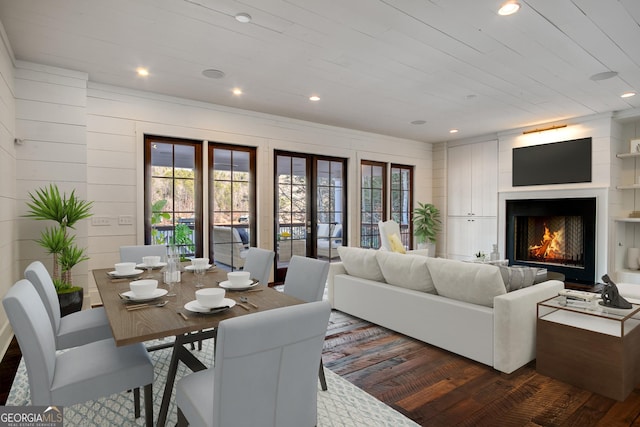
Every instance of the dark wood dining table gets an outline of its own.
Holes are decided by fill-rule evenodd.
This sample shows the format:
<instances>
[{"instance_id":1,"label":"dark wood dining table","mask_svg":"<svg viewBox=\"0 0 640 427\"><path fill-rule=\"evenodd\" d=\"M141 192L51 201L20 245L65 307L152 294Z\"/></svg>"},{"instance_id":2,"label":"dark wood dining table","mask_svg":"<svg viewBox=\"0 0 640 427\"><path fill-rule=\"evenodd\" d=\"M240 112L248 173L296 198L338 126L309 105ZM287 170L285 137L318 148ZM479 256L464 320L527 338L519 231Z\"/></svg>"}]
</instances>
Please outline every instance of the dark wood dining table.
<instances>
[{"instance_id":1,"label":"dark wood dining table","mask_svg":"<svg viewBox=\"0 0 640 427\"><path fill-rule=\"evenodd\" d=\"M156 302L168 301L163 307L150 306L142 309L128 310L127 306L136 303L122 299L120 295L129 290L129 283L134 280L150 277L158 280L158 288L166 288L163 279L163 271L159 269L145 272L134 278L114 278L109 274L113 268L92 270L93 275L112 330L116 346L122 346L172 336L176 338L172 343L158 347L149 347L150 350L171 346L173 350L157 424L164 427L179 361L185 363L191 370L196 371L208 368L184 345L214 337L216 328L222 320L267 310L299 304L303 301L268 287L259 285L244 291L227 291L225 297L236 301L236 305L227 310L213 314L202 314L189 311L184 307L186 303L195 300L196 283L195 274L184 270L181 275L181 282L174 285L173 290L174 296L161 296ZM226 280L227 271L214 267L205 276L203 280L204 287L219 287L219 283ZM246 297L250 303L240 303L240 297Z\"/></svg>"}]
</instances>

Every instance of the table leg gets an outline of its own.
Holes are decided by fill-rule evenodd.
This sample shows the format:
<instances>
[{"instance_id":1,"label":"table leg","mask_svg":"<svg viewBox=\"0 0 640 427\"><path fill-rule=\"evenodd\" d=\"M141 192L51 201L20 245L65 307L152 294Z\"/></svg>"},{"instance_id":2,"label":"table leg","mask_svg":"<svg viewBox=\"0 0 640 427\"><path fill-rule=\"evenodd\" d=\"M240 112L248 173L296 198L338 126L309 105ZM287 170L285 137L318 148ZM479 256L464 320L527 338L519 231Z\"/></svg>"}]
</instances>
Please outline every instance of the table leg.
<instances>
[{"instance_id":1,"label":"table leg","mask_svg":"<svg viewBox=\"0 0 640 427\"><path fill-rule=\"evenodd\" d=\"M174 343L172 355L168 370L162 401L158 417L157 426L161 427L165 426L168 413L168 409L172 392L175 382L175 377L177 372L178 362L181 361L194 372L208 368L188 350L183 345L205 339L214 337L216 333L215 329L184 335L176 336Z\"/></svg>"}]
</instances>

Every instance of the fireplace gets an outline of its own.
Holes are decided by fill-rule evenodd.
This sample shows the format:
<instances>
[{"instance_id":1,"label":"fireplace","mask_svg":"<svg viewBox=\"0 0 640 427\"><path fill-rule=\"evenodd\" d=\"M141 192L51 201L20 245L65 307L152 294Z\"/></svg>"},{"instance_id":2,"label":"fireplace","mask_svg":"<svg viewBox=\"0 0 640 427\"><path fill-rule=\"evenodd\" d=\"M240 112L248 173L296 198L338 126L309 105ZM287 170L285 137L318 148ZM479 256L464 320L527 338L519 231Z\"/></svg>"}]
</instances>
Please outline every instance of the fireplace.
<instances>
[{"instance_id":1,"label":"fireplace","mask_svg":"<svg viewBox=\"0 0 640 427\"><path fill-rule=\"evenodd\" d=\"M566 281L585 284L594 284L595 272L596 212L596 198L565 198L555 199L506 200L506 257L510 260L510 264L534 266L565 274Z\"/></svg>"}]
</instances>

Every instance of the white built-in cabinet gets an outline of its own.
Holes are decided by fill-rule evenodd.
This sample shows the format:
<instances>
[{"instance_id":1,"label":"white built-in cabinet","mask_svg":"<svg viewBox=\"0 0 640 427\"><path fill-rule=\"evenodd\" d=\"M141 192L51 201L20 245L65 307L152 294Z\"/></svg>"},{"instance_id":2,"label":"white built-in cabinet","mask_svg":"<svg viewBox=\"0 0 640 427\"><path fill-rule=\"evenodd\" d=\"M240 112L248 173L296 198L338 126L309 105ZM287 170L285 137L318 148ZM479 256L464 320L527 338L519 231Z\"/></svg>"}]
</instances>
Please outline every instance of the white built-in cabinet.
<instances>
[{"instance_id":1,"label":"white built-in cabinet","mask_svg":"<svg viewBox=\"0 0 640 427\"><path fill-rule=\"evenodd\" d=\"M448 147L447 159L447 257L453 259L472 259L477 252L481 251L488 255L497 241L498 179L498 145L496 140L479 143Z\"/></svg>"}]
</instances>

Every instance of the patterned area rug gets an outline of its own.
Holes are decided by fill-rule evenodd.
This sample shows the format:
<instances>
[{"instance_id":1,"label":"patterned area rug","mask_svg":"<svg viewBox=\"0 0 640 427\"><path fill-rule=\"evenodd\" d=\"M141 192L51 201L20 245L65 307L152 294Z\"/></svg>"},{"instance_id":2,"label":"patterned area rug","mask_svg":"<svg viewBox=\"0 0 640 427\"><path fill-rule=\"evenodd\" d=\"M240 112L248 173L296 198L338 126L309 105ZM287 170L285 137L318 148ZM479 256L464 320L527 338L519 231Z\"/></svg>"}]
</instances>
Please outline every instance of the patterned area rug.
<instances>
[{"instance_id":1,"label":"patterned area rug","mask_svg":"<svg viewBox=\"0 0 640 427\"><path fill-rule=\"evenodd\" d=\"M386 426L390 427L417 426L417 424L326 368L325 373L329 391L324 392L318 389L318 426L328 426L369 427ZM133 400L132 393L123 392L109 397L64 408L65 426L127 426L144 425L144 416L135 421L133 413ZM155 369L154 398L154 417L157 418L171 353L171 348L150 352ZM7 401L7 406L20 406L30 404L29 389L24 360L22 360L19 367ZM201 351L195 353L208 366L212 366L213 358L213 340L205 340ZM174 425L177 421L177 411L172 398L167 425ZM177 375L177 379L191 372L181 363ZM159 343L156 341L148 345Z\"/></svg>"}]
</instances>

